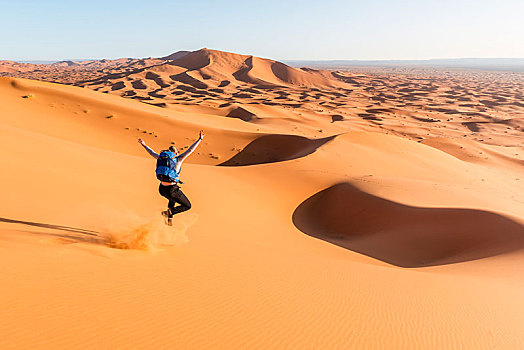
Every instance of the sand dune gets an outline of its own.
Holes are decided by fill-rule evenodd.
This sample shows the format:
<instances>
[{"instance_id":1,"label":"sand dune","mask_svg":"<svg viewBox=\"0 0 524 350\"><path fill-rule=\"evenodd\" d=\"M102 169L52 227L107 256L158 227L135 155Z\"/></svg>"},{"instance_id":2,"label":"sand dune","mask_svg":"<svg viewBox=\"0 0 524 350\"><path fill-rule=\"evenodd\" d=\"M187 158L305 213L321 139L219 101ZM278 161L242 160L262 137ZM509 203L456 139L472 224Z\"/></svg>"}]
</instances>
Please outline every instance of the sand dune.
<instances>
[{"instance_id":1,"label":"sand dune","mask_svg":"<svg viewBox=\"0 0 524 350\"><path fill-rule=\"evenodd\" d=\"M304 157L310 154L327 142L332 140L334 136L321 139L308 139L303 137L291 135L265 135L257 138L244 147L241 151L230 159L220 165L228 166L251 165L278 162Z\"/></svg>"},{"instance_id":2,"label":"sand dune","mask_svg":"<svg viewBox=\"0 0 524 350\"><path fill-rule=\"evenodd\" d=\"M250 123L281 125L283 134L290 129L307 137L313 130L334 133L355 130L387 132L417 141L450 137L479 142L486 145L516 147L512 155L523 161L524 156L520 148L524 107L521 102L524 83L520 74L473 71L458 71L453 74L426 70L419 74L366 73L354 73L346 71L319 71L307 68L293 68L277 61L215 50L203 49L194 52L182 51L160 58L110 60L75 62L73 66L39 65L32 70L28 66L5 61L0 67L0 75L6 75L71 84L138 100L145 103L169 109L239 118ZM223 106L235 103L235 107L224 113ZM279 123L273 123L275 116L279 116Z\"/></svg>"},{"instance_id":3,"label":"sand dune","mask_svg":"<svg viewBox=\"0 0 524 350\"><path fill-rule=\"evenodd\" d=\"M63 63L48 69L58 75L77 69L64 83L84 82L86 88L18 78L0 78L0 123L2 158L0 217L1 306L0 348L69 348L328 349L332 348L523 349L524 192L520 80L488 82L481 76L423 77L326 72L292 68L271 60L204 49L194 52L182 52L159 59L125 59L115 62ZM176 217L174 227L164 226L160 214L167 202L158 194L153 161L135 141L140 137L158 151L174 143L184 151L204 128L206 137L180 173L193 209ZM89 66L109 65L90 77Z\"/></svg>"},{"instance_id":4,"label":"sand dune","mask_svg":"<svg viewBox=\"0 0 524 350\"><path fill-rule=\"evenodd\" d=\"M298 228L315 237L323 238L330 242L401 267L416 267L454 263L479 259L524 249L524 225L494 213L471 209L429 208L411 207L383 199L366 193L346 182L328 188L314 195L299 206L293 216Z\"/></svg>"}]
</instances>

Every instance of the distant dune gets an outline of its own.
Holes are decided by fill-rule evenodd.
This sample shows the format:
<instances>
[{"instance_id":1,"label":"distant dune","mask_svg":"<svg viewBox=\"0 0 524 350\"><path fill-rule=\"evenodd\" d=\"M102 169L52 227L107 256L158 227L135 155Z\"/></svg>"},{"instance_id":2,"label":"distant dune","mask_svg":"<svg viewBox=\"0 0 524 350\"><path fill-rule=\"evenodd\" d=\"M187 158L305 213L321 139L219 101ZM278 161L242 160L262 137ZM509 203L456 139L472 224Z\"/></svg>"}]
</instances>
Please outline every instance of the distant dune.
<instances>
[{"instance_id":1,"label":"distant dune","mask_svg":"<svg viewBox=\"0 0 524 350\"><path fill-rule=\"evenodd\" d=\"M293 68L277 61L215 50L203 49L192 52L180 51L161 58L102 60L75 62L70 61L47 65L25 65L4 61L0 66L0 74L76 85L141 101L158 107L234 118L261 125L272 124L277 116L287 127L292 127L335 132L340 129L384 130L419 141L433 138L462 137L490 145L519 146L524 106L522 100L523 78L506 73L456 70L453 74L430 68L415 70L411 68L370 68L368 72L329 71L306 68ZM308 123L293 123L307 117ZM419 128L418 125L432 125L428 128ZM447 60L435 60L444 64ZM472 60L479 63L488 61Z\"/></svg>"}]
</instances>

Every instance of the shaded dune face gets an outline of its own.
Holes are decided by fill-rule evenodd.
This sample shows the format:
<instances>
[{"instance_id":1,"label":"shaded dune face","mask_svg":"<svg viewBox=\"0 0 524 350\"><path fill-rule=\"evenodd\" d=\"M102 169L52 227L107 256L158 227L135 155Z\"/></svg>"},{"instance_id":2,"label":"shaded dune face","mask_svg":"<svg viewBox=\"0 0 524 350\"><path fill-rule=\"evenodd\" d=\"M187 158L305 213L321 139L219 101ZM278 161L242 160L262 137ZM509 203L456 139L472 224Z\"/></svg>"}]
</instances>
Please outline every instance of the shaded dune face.
<instances>
[{"instance_id":1,"label":"shaded dune face","mask_svg":"<svg viewBox=\"0 0 524 350\"><path fill-rule=\"evenodd\" d=\"M197 70L209 65L211 61L209 53L208 51L203 49L193 52L191 52L175 60L172 64L181 67L185 68L189 70Z\"/></svg>"},{"instance_id":2,"label":"shaded dune face","mask_svg":"<svg viewBox=\"0 0 524 350\"><path fill-rule=\"evenodd\" d=\"M232 118L237 118L247 122L256 119L256 115L253 113L241 107L238 107L233 109L225 116Z\"/></svg>"},{"instance_id":3,"label":"shaded dune face","mask_svg":"<svg viewBox=\"0 0 524 350\"><path fill-rule=\"evenodd\" d=\"M291 135L264 135L254 140L250 143L240 152L228 160L220 164L222 166L240 166L279 162L304 157L316 151L321 146L335 138L335 136L319 139L309 139L304 137Z\"/></svg>"},{"instance_id":4,"label":"shaded dune face","mask_svg":"<svg viewBox=\"0 0 524 350\"><path fill-rule=\"evenodd\" d=\"M293 214L293 222L298 229L309 235L351 250L400 267L424 267L462 262L495 256L524 248L524 226L504 216L481 210L450 208L429 208L408 206L381 198L364 192L348 183L340 183L319 192L306 200L298 206Z\"/></svg>"}]
</instances>

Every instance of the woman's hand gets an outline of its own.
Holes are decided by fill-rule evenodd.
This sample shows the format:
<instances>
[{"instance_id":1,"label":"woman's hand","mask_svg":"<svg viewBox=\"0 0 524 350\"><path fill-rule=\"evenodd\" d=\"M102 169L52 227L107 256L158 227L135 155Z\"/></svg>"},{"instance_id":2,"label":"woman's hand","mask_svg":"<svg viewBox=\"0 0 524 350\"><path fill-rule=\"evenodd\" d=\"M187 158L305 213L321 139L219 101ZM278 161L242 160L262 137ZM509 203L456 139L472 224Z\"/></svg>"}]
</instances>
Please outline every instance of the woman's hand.
<instances>
[{"instance_id":1,"label":"woman's hand","mask_svg":"<svg viewBox=\"0 0 524 350\"><path fill-rule=\"evenodd\" d=\"M200 130L199 138L202 139L204 138L204 131L202 130Z\"/></svg>"}]
</instances>

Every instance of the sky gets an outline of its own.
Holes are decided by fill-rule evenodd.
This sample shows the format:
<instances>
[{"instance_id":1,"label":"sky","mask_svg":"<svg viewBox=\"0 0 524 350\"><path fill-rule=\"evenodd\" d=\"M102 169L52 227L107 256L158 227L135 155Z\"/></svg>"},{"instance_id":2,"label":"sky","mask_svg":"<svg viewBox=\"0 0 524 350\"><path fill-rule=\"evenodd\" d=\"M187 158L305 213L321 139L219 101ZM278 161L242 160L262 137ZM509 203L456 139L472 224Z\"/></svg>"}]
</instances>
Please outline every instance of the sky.
<instances>
[{"instance_id":1,"label":"sky","mask_svg":"<svg viewBox=\"0 0 524 350\"><path fill-rule=\"evenodd\" d=\"M207 48L280 60L383 59L417 59L483 57L524 57L524 0L346 0L288 0L242 0L205 1L201 0L172 1L70 0L66 1L50 0L0 0L0 60L54 60L91 58L160 57L181 50L195 50Z\"/></svg>"}]
</instances>

